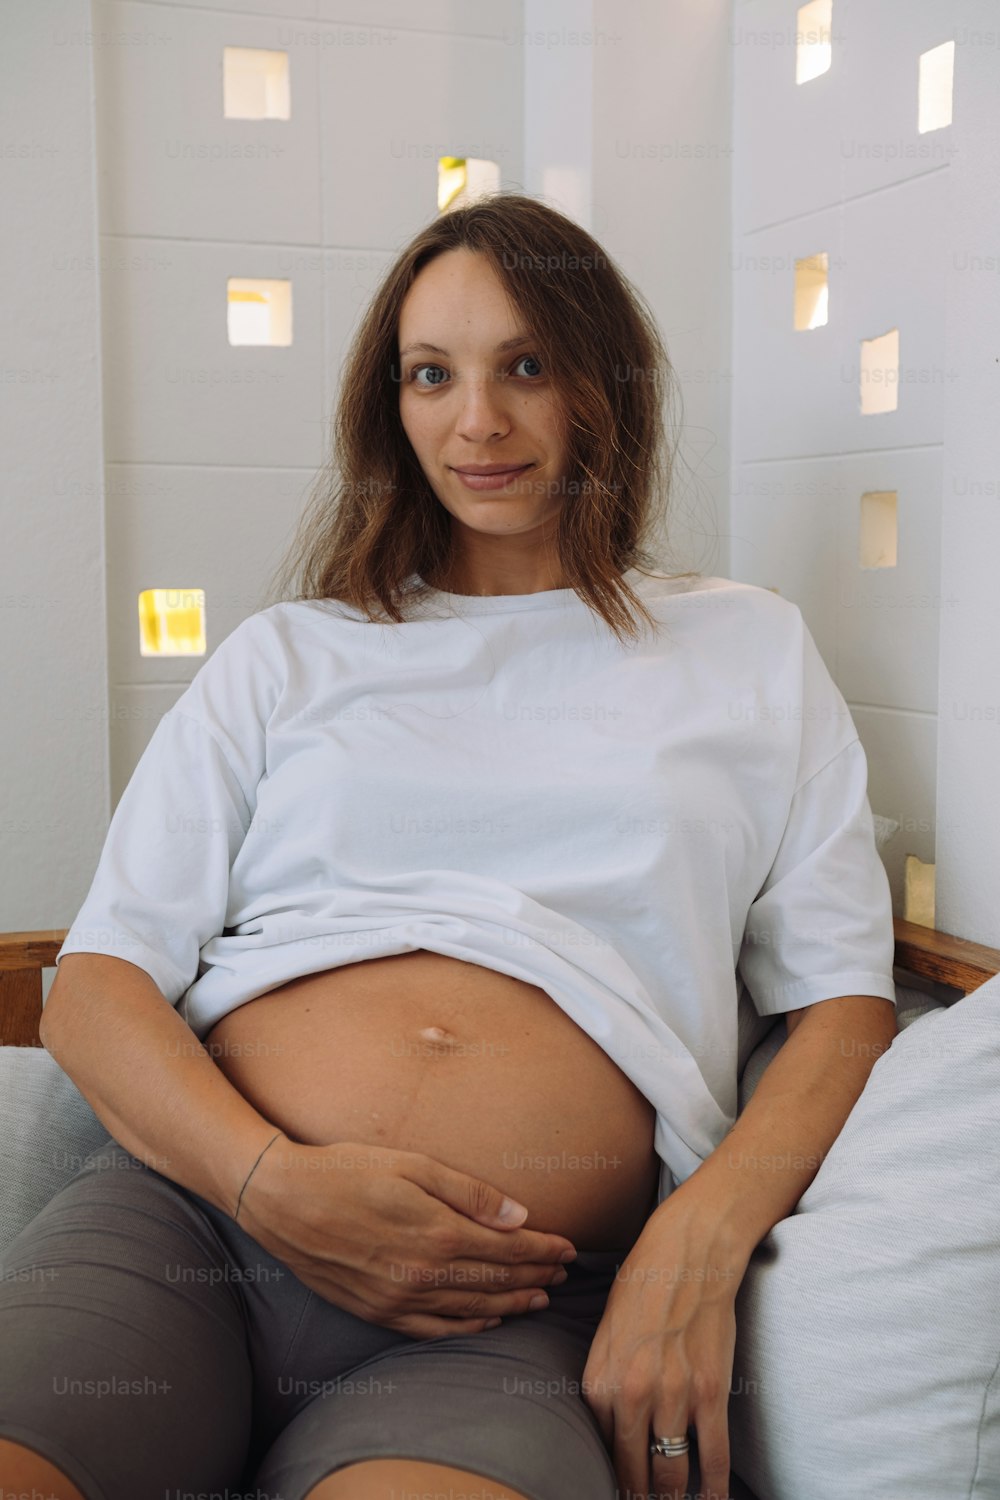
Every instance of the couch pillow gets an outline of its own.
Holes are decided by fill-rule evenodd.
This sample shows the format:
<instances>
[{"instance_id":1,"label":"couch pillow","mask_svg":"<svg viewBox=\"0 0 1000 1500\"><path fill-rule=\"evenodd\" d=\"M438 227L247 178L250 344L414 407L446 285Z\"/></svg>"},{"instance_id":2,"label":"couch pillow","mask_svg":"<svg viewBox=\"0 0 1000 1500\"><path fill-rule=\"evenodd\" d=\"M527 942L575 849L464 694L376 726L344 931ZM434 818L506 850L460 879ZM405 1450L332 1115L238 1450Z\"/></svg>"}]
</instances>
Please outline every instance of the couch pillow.
<instances>
[{"instance_id":1,"label":"couch pillow","mask_svg":"<svg viewBox=\"0 0 1000 1500\"><path fill-rule=\"evenodd\" d=\"M729 1409L733 1467L766 1500L899 1500L986 1500L1000 1491L1000 974L946 1009L931 1009L907 1026L881 1056L838 1138L793 1213L776 1225L755 1250L737 1300L737 1342Z\"/></svg>"},{"instance_id":2,"label":"couch pillow","mask_svg":"<svg viewBox=\"0 0 1000 1500\"><path fill-rule=\"evenodd\" d=\"M7 1247L20 1231L79 1170L86 1155L109 1138L110 1133L51 1054L41 1047L0 1046L0 1253Z\"/></svg>"}]
</instances>

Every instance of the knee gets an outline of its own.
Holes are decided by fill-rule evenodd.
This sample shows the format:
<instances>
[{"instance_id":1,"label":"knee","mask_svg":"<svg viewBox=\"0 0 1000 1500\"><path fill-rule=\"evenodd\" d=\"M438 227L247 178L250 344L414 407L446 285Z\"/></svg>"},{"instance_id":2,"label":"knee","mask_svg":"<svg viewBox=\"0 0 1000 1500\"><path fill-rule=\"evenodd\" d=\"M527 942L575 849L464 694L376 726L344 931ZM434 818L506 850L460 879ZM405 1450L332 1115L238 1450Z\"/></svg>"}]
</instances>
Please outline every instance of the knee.
<instances>
[{"instance_id":1,"label":"knee","mask_svg":"<svg viewBox=\"0 0 1000 1500\"><path fill-rule=\"evenodd\" d=\"M5 1489L10 1488L16 1493L29 1487L36 1488L50 1500L86 1500L80 1490L53 1464L31 1449L7 1439L0 1438L0 1471ZM32 1494L29 1488L25 1493Z\"/></svg>"},{"instance_id":2,"label":"knee","mask_svg":"<svg viewBox=\"0 0 1000 1500\"><path fill-rule=\"evenodd\" d=\"M309 1491L304 1500L399 1500L401 1487L407 1487L436 1496L467 1494L474 1487L482 1500L532 1500L521 1492L474 1472L422 1460L402 1458L364 1460L344 1466L329 1475Z\"/></svg>"}]
</instances>

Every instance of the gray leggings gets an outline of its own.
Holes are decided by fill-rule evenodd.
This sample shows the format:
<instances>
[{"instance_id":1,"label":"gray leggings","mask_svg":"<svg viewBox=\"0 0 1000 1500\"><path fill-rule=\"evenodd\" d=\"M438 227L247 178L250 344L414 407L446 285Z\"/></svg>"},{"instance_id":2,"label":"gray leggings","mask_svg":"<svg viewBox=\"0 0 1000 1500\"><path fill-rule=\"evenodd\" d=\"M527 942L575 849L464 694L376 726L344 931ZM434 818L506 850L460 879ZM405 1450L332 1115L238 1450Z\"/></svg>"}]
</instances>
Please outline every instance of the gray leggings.
<instances>
[{"instance_id":1,"label":"gray leggings","mask_svg":"<svg viewBox=\"0 0 1000 1500\"><path fill-rule=\"evenodd\" d=\"M439 1339L419 1339L367 1322L316 1295L222 1211L141 1163L110 1137L8 1247L0 1269L0 1435L32 1448L63 1469L89 1500L188 1500L206 1492L230 1500L248 1492L257 1500L301 1500L318 1481L341 1466L374 1457L412 1457L454 1466L508 1485L535 1500L616 1500L616 1476L594 1416L580 1390L583 1367L623 1251L580 1252L545 1310L507 1317L496 1329Z\"/></svg>"}]
</instances>

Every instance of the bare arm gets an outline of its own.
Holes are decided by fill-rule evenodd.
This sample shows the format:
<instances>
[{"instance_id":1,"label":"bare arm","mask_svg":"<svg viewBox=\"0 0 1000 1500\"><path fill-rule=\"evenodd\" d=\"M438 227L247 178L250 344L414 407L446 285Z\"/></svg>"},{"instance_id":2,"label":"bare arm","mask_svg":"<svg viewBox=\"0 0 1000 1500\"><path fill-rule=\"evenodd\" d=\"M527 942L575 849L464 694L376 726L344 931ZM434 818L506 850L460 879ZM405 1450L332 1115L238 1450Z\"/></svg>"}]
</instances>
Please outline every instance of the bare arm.
<instances>
[{"instance_id":1,"label":"bare arm","mask_svg":"<svg viewBox=\"0 0 1000 1500\"><path fill-rule=\"evenodd\" d=\"M71 953L62 958L41 1016L41 1042L72 1080L111 1135L143 1163L233 1216L242 1186L257 1159L277 1130L235 1089L149 975L138 966L111 955Z\"/></svg>"},{"instance_id":2,"label":"bare arm","mask_svg":"<svg viewBox=\"0 0 1000 1500\"><path fill-rule=\"evenodd\" d=\"M897 1028L892 1002L877 995L836 996L786 1014L789 1034L724 1141L653 1212L615 1281L581 1379L608 1447L613 1448L620 1494L646 1493L651 1466L654 1490L687 1493L687 1455L650 1459L646 1413L671 1415L661 1433L680 1433L696 1425L702 1494L729 1495L730 1447L727 1418L737 1336L736 1299L756 1247L779 1221L791 1215L841 1132L879 1057L889 1049Z\"/></svg>"},{"instance_id":3,"label":"bare arm","mask_svg":"<svg viewBox=\"0 0 1000 1500\"><path fill-rule=\"evenodd\" d=\"M648 1223L660 1216L672 1225L686 1215L694 1229L702 1230L743 1277L756 1246L780 1220L792 1214L844 1126L880 1056L888 1051L897 1032L894 1004L876 995L837 996L785 1014L788 1037L765 1071L748 1104L717 1149L656 1210Z\"/></svg>"}]
</instances>

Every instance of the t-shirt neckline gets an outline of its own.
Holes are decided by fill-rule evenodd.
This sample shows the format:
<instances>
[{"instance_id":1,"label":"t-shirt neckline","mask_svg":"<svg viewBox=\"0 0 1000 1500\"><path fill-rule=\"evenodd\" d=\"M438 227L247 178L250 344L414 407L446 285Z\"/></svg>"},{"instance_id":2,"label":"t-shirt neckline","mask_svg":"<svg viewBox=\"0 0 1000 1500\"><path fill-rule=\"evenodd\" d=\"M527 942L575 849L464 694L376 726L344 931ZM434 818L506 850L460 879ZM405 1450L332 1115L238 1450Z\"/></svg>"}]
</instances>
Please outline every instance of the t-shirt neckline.
<instances>
[{"instance_id":1,"label":"t-shirt neckline","mask_svg":"<svg viewBox=\"0 0 1000 1500\"><path fill-rule=\"evenodd\" d=\"M457 612L478 614L558 608L574 604L582 608L589 608L574 588L543 590L527 594L473 595L452 593L425 585L421 598L429 603L444 603ZM637 578L641 576L635 568L629 568L622 576L633 588ZM418 573L413 573L409 581L419 587L424 581Z\"/></svg>"}]
</instances>

